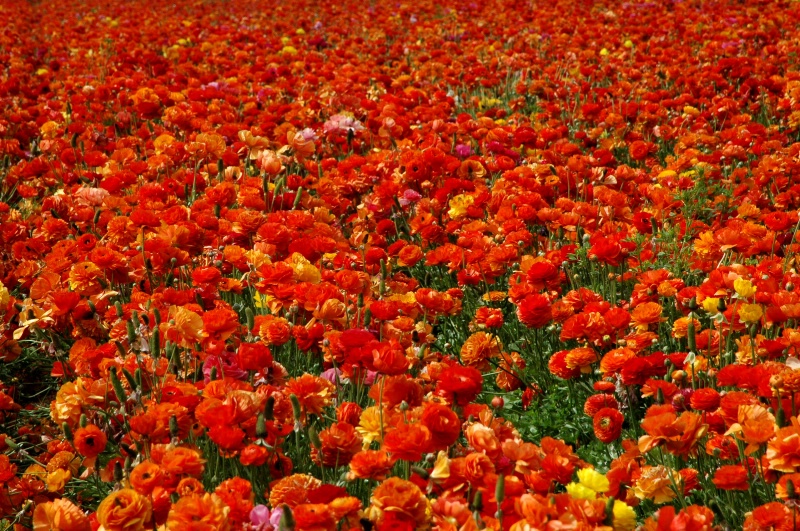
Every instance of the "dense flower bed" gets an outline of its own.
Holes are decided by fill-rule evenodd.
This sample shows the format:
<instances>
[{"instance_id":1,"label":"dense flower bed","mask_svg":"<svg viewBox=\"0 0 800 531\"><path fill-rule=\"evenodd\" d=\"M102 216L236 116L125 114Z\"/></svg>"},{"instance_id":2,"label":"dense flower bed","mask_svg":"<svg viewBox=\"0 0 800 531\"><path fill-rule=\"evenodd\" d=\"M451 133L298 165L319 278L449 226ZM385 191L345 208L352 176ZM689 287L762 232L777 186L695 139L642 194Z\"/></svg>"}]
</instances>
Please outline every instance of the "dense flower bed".
<instances>
[{"instance_id":1,"label":"dense flower bed","mask_svg":"<svg viewBox=\"0 0 800 531\"><path fill-rule=\"evenodd\" d=\"M0 514L4 529L135 530L605 529L624 530L796 529L800 496L800 275L797 270L800 187L800 74L798 66L800 11L790 2L668 0L664 2L501 1L275 2L204 0L183 3L67 1L0 2Z\"/></svg>"}]
</instances>

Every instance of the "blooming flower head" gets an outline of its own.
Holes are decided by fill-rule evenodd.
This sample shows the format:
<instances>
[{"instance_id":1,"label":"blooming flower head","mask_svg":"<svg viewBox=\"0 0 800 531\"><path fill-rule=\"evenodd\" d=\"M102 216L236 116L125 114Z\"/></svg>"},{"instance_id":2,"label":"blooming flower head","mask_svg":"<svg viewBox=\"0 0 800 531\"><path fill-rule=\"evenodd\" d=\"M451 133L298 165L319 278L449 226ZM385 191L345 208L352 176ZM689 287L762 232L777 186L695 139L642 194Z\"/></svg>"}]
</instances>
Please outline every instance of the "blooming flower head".
<instances>
[{"instance_id":1,"label":"blooming flower head","mask_svg":"<svg viewBox=\"0 0 800 531\"><path fill-rule=\"evenodd\" d=\"M323 129L326 134L339 133L357 133L365 130L364 126L350 114L341 113L332 116L325 122Z\"/></svg>"}]
</instances>

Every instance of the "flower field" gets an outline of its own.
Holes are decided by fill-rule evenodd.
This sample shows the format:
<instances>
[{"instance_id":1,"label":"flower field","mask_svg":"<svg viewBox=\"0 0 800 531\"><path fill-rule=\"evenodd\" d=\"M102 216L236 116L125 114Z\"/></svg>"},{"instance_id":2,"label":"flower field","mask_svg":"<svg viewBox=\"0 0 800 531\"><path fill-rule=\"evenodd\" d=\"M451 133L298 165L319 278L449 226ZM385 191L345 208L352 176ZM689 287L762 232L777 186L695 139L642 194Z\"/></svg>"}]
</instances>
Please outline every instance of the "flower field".
<instances>
[{"instance_id":1,"label":"flower field","mask_svg":"<svg viewBox=\"0 0 800 531\"><path fill-rule=\"evenodd\" d=\"M0 530L120 531L533 530L798 530L800 500L800 14L797 2L743 0L638 2L430 1L344 2L215 0L173 2L0 1L0 481Z\"/></svg>"}]
</instances>

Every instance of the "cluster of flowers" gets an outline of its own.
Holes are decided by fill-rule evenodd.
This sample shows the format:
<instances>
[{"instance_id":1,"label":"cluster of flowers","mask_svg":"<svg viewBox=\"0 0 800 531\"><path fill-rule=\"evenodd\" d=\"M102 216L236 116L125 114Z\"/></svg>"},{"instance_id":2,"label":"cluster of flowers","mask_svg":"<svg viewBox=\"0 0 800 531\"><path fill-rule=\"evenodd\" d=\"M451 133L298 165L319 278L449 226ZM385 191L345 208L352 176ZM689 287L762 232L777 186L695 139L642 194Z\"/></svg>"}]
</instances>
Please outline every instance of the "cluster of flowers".
<instances>
[{"instance_id":1,"label":"cluster of flowers","mask_svg":"<svg viewBox=\"0 0 800 531\"><path fill-rule=\"evenodd\" d=\"M756 531L794 528L800 502L800 299L798 274L800 75L796 72L798 11L788 3L672 1L661 3L406 2L363 5L285 1L268 10L252 0L161 5L69 0L59 3L0 4L0 108L0 491L0 519L8 527L70 531L504 529L711 530L723 525ZM573 444L547 434L531 441L530 430L551 400L579 406L592 429Z\"/></svg>"}]
</instances>

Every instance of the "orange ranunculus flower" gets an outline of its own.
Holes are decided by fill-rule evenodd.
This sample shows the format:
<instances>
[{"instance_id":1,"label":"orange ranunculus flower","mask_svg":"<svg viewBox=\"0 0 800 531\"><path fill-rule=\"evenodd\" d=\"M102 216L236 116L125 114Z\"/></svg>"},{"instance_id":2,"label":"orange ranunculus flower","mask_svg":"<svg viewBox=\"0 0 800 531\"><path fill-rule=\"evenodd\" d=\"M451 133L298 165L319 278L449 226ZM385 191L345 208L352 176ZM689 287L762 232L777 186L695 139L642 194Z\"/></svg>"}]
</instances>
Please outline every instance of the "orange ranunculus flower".
<instances>
[{"instance_id":1,"label":"orange ranunculus flower","mask_svg":"<svg viewBox=\"0 0 800 531\"><path fill-rule=\"evenodd\" d=\"M80 508L65 498L58 498L51 502L45 502L37 505L33 516L33 527L34 531L91 531L91 525L87 516L82 512Z\"/></svg>"},{"instance_id":2,"label":"orange ranunculus flower","mask_svg":"<svg viewBox=\"0 0 800 531\"><path fill-rule=\"evenodd\" d=\"M756 531L778 529L783 529L788 521L789 528L793 527L793 523L791 519L792 512L785 504L775 501L760 506L754 509L750 515L745 520L743 528L748 531Z\"/></svg>"},{"instance_id":3,"label":"orange ranunculus flower","mask_svg":"<svg viewBox=\"0 0 800 531\"><path fill-rule=\"evenodd\" d=\"M690 398L690 404L693 409L710 412L715 411L719 406L721 398L720 394L717 390L710 388L702 388L695 391Z\"/></svg>"},{"instance_id":4,"label":"orange ranunculus flower","mask_svg":"<svg viewBox=\"0 0 800 531\"><path fill-rule=\"evenodd\" d=\"M421 527L427 523L428 517L429 502L421 490L414 483L396 477L392 477L380 484L373 492L371 500L372 506L379 511L378 522L386 517L386 513L393 513L393 516L399 517L403 520Z\"/></svg>"},{"instance_id":5,"label":"orange ranunculus flower","mask_svg":"<svg viewBox=\"0 0 800 531\"><path fill-rule=\"evenodd\" d=\"M397 262L399 266L408 267L412 267L420 261L423 257L423 253L420 247L416 245L406 245L399 251Z\"/></svg>"},{"instance_id":6,"label":"orange ranunculus flower","mask_svg":"<svg viewBox=\"0 0 800 531\"><path fill-rule=\"evenodd\" d=\"M455 412L450 408L442 404L430 402L425 404L420 420L421 424L428 428L431 433L432 439L432 451L443 450L455 443L461 432L461 427L462 423Z\"/></svg>"},{"instance_id":7,"label":"orange ranunculus flower","mask_svg":"<svg viewBox=\"0 0 800 531\"><path fill-rule=\"evenodd\" d=\"M493 459L498 458L502 452L500 443L496 434L493 429L479 422L474 422L467 427L464 431L464 435L471 446L476 450L484 453Z\"/></svg>"},{"instance_id":8,"label":"orange ranunculus flower","mask_svg":"<svg viewBox=\"0 0 800 531\"><path fill-rule=\"evenodd\" d=\"M674 485L681 489L682 480L680 474L676 471L660 465L656 466L643 467L639 476L636 480L633 486L633 491L637 498L651 500L657 504L666 503L674 499L677 495Z\"/></svg>"},{"instance_id":9,"label":"orange ranunculus flower","mask_svg":"<svg viewBox=\"0 0 800 531\"><path fill-rule=\"evenodd\" d=\"M328 508L332 515L335 522L338 522L349 515L357 515L357 512L361 510L362 504L359 499L351 496L341 496L333 500L328 504Z\"/></svg>"},{"instance_id":10,"label":"orange ranunculus flower","mask_svg":"<svg viewBox=\"0 0 800 531\"><path fill-rule=\"evenodd\" d=\"M583 411L587 416L594 417L597 412L604 408L608 408L619 409L619 405L616 399L612 395L604 393L591 395L585 400Z\"/></svg>"},{"instance_id":11,"label":"orange ranunculus flower","mask_svg":"<svg viewBox=\"0 0 800 531\"><path fill-rule=\"evenodd\" d=\"M93 424L89 424L84 428L80 428L75 432L73 444L78 452L82 455L89 458L98 456L105 448L107 441L107 436L98 427Z\"/></svg>"},{"instance_id":12,"label":"orange ranunculus flower","mask_svg":"<svg viewBox=\"0 0 800 531\"><path fill-rule=\"evenodd\" d=\"M179 531L195 529L212 529L216 531L226 531L230 529L230 523L228 519L229 508L223 504L222 500L216 495L205 493L206 494L182 497L172 507L167 517L166 528L170 531Z\"/></svg>"},{"instance_id":13,"label":"orange ranunculus flower","mask_svg":"<svg viewBox=\"0 0 800 531\"><path fill-rule=\"evenodd\" d=\"M272 484L269 491L269 503L274 508L279 506L285 504L291 507L307 502L308 498L308 492L322 485L321 481L311 476L302 474L293 474L293 475L283 478Z\"/></svg>"},{"instance_id":14,"label":"orange ranunculus flower","mask_svg":"<svg viewBox=\"0 0 800 531\"><path fill-rule=\"evenodd\" d=\"M205 331L211 339L218 341L225 341L239 328L240 324L236 312L226 308L218 308L204 313L202 319Z\"/></svg>"},{"instance_id":15,"label":"orange ranunculus flower","mask_svg":"<svg viewBox=\"0 0 800 531\"><path fill-rule=\"evenodd\" d=\"M699 440L707 431L708 425L704 423L702 417L695 413L687 411L678 416L671 405L652 406L648 411L641 425L647 435L640 437L638 445L641 452L645 453L662 444L673 454L685 457L696 453Z\"/></svg>"},{"instance_id":16,"label":"orange ranunculus flower","mask_svg":"<svg viewBox=\"0 0 800 531\"><path fill-rule=\"evenodd\" d=\"M469 366L473 366L480 369L484 369L488 368L489 364L488 360L500 356L502 345L499 339L495 336L485 332L476 332L467 339L462 346L461 351L461 359L464 364Z\"/></svg>"},{"instance_id":17,"label":"orange ranunculus flower","mask_svg":"<svg viewBox=\"0 0 800 531\"><path fill-rule=\"evenodd\" d=\"M596 412L593 418L593 426L595 435L602 443L609 443L615 441L620 437L624 420L624 416L620 411L615 408L605 407Z\"/></svg>"},{"instance_id":18,"label":"orange ranunculus flower","mask_svg":"<svg viewBox=\"0 0 800 531\"><path fill-rule=\"evenodd\" d=\"M342 422L338 422L327 428L318 434L321 444L320 449L312 448L312 459L318 464L329 467L335 467L347 465L355 454L362 449L362 438L356 431L354 426L350 424Z\"/></svg>"},{"instance_id":19,"label":"orange ranunculus flower","mask_svg":"<svg viewBox=\"0 0 800 531\"><path fill-rule=\"evenodd\" d=\"M199 314L184 307L176 306L171 306L169 315L170 317L170 322L162 322L159 328L165 339L167 339L185 348L191 348L197 343L201 342L208 336L203 329L203 319Z\"/></svg>"},{"instance_id":20,"label":"orange ranunculus flower","mask_svg":"<svg viewBox=\"0 0 800 531\"><path fill-rule=\"evenodd\" d=\"M177 476L186 475L194 477L200 477L203 473L205 466L206 460L202 458L199 451L185 447L176 447L166 452L161 461L161 466L163 470Z\"/></svg>"},{"instance_id":21,"label":"orange ranunculus flower","mask_svg":"<svg viewBox=\"0 0 800 531\"><path fill-rule=\"evenodd\" d=\"M672 336L675 338L683 338L687 337L688 333L688 326L690 321L688 317L683 317L678 319L673 323L672 332ZM699 320L695 319L691 320L695 328L695 330L699 332L701 328L701 324Z\"/></svg>"},{"instance_id":22,"label":"orange ranunculus flower","mask_svg":"<svg viewBox=\"0 0 800 531\"><path fill-rule=\"evenodd\" d=\"M486 455L482 453L474 452L467 455L465 461L465 476L467 480L474 485L483 484L485 478L487 474L495 472L495 467L493 461Z\"/></svg>"},{"instance_id":23,"label":"orange ranunculus flower","mask_svg":"<svg viewBox=\"0 0 800 531\"><path fill-rule=\"evenodd\" d=\"M379 481L383 481L394 465L395 460L386 450L366 450L358 452L354 455L349 464L350 468L348 475L349 479L370 479Z\"/></svg>"},{"instance_id":24,"label":"orange ranunculus flower","mask_svg":"<svg viewBox=\"0 0 800 531\"><path fill-rule=\"evenodd\" d=\"M740 465L723 465L715 472L713 480L714 485L719 489L724 490L739 490L746 491L751 487L748 478L748 473L744 466Z\"/></svg>"},{"instance_id":25,"label":"orange ranunculus flower","mask_svg":"<svg viewBox=\"0 0 800 531\"><path fill-rule=\"evenodd\" d=\"M600 369L605 376L619 372L631 358L636 357L636 352L630 348L624 347L611 350L604 354L600 364Z\"/></svg>"},{"instance_id":26,"label":"orange ranunculus flower","mask_svg":"<svg viewBox=\"0 0 800 531\"><path fill-rule=\"evenodd\" d=\"M646 302L636 306L631 314L632 322L636 328L642 331L647 330L650 325L661 321L661 314L663 309L660 304L653 302Z\"/></svg>"},{"instance_id":27,"label":"orange ranunculus flower","mask_svg":"<svg viewBox=\"0 0 800 531\"><path fill-rule=\"evenodd\" d=\"M132 469L129 475L129 480L132 487L139 493L143 495L150 495L155 487L160 486L163 482L164 476L161 467L151 461L144 461Z\"/></svg>"},{"instance_id":28,"label":"orange ranunculus flower","mask_svg":"<svg viewBox=\"0 0 800 531\"><path fill-rule=\"evenodd\" d=\"M176 493L181 497L193 496L198 495L202 495L206 493L205 487L203 485L197 478L191 477L185 477L179 481L174 491Z\"/></svg>"},{"instance_id":29,"label":"orange ranunculus flower","mask_svg":"<svg viewBox=\"0 0 800 531\"><path fill-rule=\"evenodd\" d=\"M770 469L781 472L792 473L800 471L800 420L796 417L791 417L791 425L777 430L773 439L768 442L766 456Z\"/></svg>"},{"instance_id":30,"label":"orange ranunculus flower","mask_svg":"<svg viewBox=\"0 0 800 531\"><path fill-rule=\"evenodd\" d=\"M100 293L103 289L100 281L103 276L103 271L92 262L82 262L74 265L71 269L69 275L69 284L71 290L85 296L95 295Z\"/></svg>"},{"instance_id":31,"label":"orange ranunculus flower","mask_svg":"<svg viewBox=\"0 0 800 531\"><path fill-rule=\"evenodd\" d=\"M393 408L399 405L404 401L411 407L415 407L421 403L423 396L423 391L422 387L418 382L404 374L390 376L381 376L372 386L369 391L368 396L374 400L378 405L382 404L387 408Z\"/></svg>"},{"instance_id":32,"label":"orange ranunculus flower","mask_svg":"<svg viewBox=\"0 0 800 531\"><path fill-rule=\"evenodd\" d=\"M758 449L760 445L770 440L774 435L776 426L775 417L764 407L760 405L740 405L738 411L738 422L732 425L725 434L728 435L735 434L740 440L744 440L748 445L745 451L745 455L749 455Z\"/></svg>"},{"instance_id":33,"label":"orange ranunculus flower","mask_svg":"<svg viewBox=\"0 0 800 531\"><path fill-rule=\"evenodd\" d=\"M67 482L78 473L80 463L80 459L73 453L66 451L58 451L48 462L46 468L47 473L46 480L48 491L53 492L57 492L62 490Z\"/></svg>"},{"instance_id":34,"label":"orange ranunculus flower","mask_svg":"<svg viewBox=\"0 0 800 531\"><path fill-rule=\"evenodd\" d=\"M250 522L249 513L253 509L255 498L251 482L245 479L237 477L222 481L214 490L214 494L218 496L224 505L227 505L230 509L229 517L235 528L241 528L244 521Z\"/></svg>"},{"instance_id":35,"label":"orange ranunculus flower","mask_svg":"<svg viewBox=\"0 0 800 531\"><path fill-rule=\"evenodd\" d=\"M150 500L132 489L126 488L111 493L101 502L97 510L97 519L106 531L142 531L151 527L152 509Z\"/></svg>"},{"instance_id":36,"label":"orange ranunculus flower","mask_svg":"<svg viewBox=\"0 0 800 531\"><path fill-rule=\"evenodd\" d=\"M320 531L335 531L337 522L327 504L302 504L297 506L293 510L293 514L295 521L296 529Z\"/></svg>"},{"instance_id":37,"label":"orange ranunculus flower","mask_svg":"<svg viewBox=\"0 0 800 531\"><path fill-rule=\"evenodd\" d=\"M565 360L567 369L579 370L584 373L588 373L591 372L591 365L599 359L598 355L592 348L584 347L578 347L567 352Z\"/></svg>"},{"instance_id":38,"label":"orange ranunculus flower","mask_svg":"<svg viewBox=\"0 0 800 531\"><path fill-rule=\"evenodd\" d=\"M408 371L409 363L402 345L395 340L380 342L373 342L371 352L374 370L386 375L402 375Z\"/></svg>"},{"instance_id":39,"label":"orange ranunculus flower","mask_svg":"<svg viewBox=\"0 0 800 531\"><path fill-rule=\"evenodd\" d=\"M320 377L305 373L300 377L289 380L286 385L285 392L288 395L294 394L297 398L302 408L303 414L311 414L320 415L323 408L331 404L335 390L335 386L331 382Z\"/></svg>"},{"instance_id":40,"label":"orange ranunculus flower","mask_svg":"<svg viewBox=\"0 0 800 531\"><path fill-rule=\"evenodd\" d=\"M423 454L429 452L431 448L432 437L429 429L423 425L419 424L407 424L401 421L397 427L386 433L384 440L384 448L391 454L394 459L404 460L414 462L421 460Z\"/></svg>"}]
</instances>

